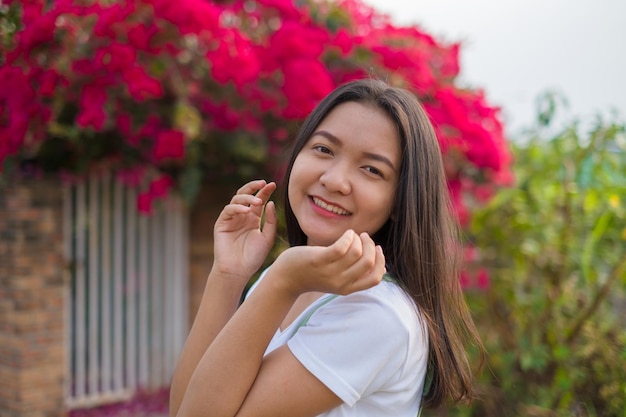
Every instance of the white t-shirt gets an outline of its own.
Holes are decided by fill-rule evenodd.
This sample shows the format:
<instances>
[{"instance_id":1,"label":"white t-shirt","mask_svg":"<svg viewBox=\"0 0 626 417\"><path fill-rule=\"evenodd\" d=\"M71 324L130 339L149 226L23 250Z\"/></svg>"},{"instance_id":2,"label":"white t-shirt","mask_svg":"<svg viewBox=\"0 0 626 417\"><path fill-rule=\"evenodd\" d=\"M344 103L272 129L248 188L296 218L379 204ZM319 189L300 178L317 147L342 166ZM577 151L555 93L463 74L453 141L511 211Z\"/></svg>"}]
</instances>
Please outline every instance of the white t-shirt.
<instances>
[{"instance_id":1,"label":"white t-shirt","mask_svg":"<svg viewBox=\"0 0 626 417\"><path fill-rule=\"evenodd\" d=\"M319 416L324 417L417 417L419 409L428 360L428 340L427 331L420 320L414 302L392 281L383 281L375 287L345 296L323 295L310 306L284 331L277 330L266 351L266 355L278 347L286 344L301 364L340 398L345 403Z\"/></svg>"}]
</instances>

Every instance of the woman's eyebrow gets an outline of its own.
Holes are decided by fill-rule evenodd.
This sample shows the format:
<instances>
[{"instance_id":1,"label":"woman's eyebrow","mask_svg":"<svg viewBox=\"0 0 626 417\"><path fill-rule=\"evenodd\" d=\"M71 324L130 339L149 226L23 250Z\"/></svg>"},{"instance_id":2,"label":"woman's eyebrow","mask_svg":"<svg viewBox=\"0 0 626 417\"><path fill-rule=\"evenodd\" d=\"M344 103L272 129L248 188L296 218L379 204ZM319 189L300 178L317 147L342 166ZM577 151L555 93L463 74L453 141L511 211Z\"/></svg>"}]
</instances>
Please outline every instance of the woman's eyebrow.
<instances>
[{"instance_id":1,"label":"woman's eyebrow","mask_svg":"<svg viewBox=\"0 0 626 417\"><path fill-rule=\"evenodd\" d=\"M320 135L328 139L333 144L338 146L342 146L343 142L341 140L331 133L327 131L323 130L317 130L312 136Z\"/></svg>"},{"instance_id":2,"label":"woman's eyebrow","mask_svg":"<svg viewBox=\"0 0 626 417\"><path fill-rule=\"evenodd\" d=\"M391 160L384 156L379 154L367 152L363 152L363 154L366 158L381 162L387 165L395 172L397 172L395 167ZM331 133L327 131L323 130L319 130L315 132L312 136L320 135L324 137L332 143L337 146L342 147L343 143L340 139Z\"/></svg>"}]
</instances>

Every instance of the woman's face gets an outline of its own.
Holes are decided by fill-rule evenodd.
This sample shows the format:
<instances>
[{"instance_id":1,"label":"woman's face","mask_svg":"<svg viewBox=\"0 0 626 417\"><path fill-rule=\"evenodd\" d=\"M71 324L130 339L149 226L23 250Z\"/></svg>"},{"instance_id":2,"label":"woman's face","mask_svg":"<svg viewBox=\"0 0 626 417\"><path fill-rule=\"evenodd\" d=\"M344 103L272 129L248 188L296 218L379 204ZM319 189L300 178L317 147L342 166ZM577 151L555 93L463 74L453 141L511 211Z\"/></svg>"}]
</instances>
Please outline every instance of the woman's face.
<instances>
[{"instance_id":1,"label":"woman's face","mask_svg":"<svg viewBox=\"0 0 626 417\"><path fill-rule=\"evenodd\" d=\"M320 124L295 159L288 184L288 197L293 212L310 245L329 246L347 230L352 228L356 233L366 232L372 235L382 227L389 217L394 201L401 161L399 136L395 125L384 112L370 105L353 102L346 102L335 107Z\"/></svg>"}]
</instances>

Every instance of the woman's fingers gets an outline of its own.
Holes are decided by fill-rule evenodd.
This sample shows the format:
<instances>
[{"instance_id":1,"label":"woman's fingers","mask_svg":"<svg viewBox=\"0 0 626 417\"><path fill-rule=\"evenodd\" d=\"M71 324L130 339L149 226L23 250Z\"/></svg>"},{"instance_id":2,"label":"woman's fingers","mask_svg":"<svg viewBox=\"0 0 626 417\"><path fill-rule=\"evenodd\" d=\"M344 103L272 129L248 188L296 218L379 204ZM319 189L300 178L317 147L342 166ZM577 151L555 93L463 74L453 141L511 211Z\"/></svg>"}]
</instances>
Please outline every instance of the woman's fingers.
<instances>
[{"instance_id":1,"label":"woman's fingers","mask_svg":"<svg viewBox=\"0 0 626 417\"><path fill-rule=\"evenodd\" d=\"M237 216L242 215L247 215L252 214L256 216L260 225L260 222L264 207L267 203L271 195L276 188L276 183L268 183L264 180L256 180L247 183L237 190L237 193L232 197L230 202L224 208L220 216L219 220L231 220Z\"/></svg>"},{"instance_id":2,"label":"woman's fingers","mask_svg":"<svg viewBox=\"0 0 626 417\"><path fill-rule=\"evenodd\" d=\"M237 190L236 194L254 194L268 184L266 182L265 180L254 180L245 184Z\"/></svg>"},{"instance_id":3,"label":"woman's fingers","mask_svg":"<svg viewBox=\"0 0 626 417\"><path fill-rule=\"evenodd\" d=\"M276 188L276 184L273 182L268 183L264 180L256 180L248 183L241 187L232 198L230 204L238 204L253 207L253 213L260 217L263 211L263 206L268 202L271 195Z\"/></svg>"},{"instance_id":4,"label":"woman's fingers","mask_svg":"<svg viewBox=\"0 0 626 417\"><path fill-rule=\"evenodd\" d=\"M358 236L353 230L348 230L332 245L328 248L320 264L327 267L328 274L333 278L339 292L345 294L371 287L380 282L385 270L385 260L381 249L375 243L367 233L362 233Z\"/></svg>"},{"instance_id":5,"label":"woman's fingers","mask_svg":"<svg viewBox=\"0 0 626 417\"><path fill-rule=\"evenodd\" d=\"M273 238L276 233L278 220L277 219L276 210L274 202L271 201L267 203L265 211L265 218L264 222L262 226L262 233L268 237Z\"/></svg>"},{"instance_id":6,"label":"woman's fingers","mask_svg":"<svg viewBox=\"0 0 626 417\"><path fill-rule=\"evenodd\" d=\"M375 243L367 233L361 233L358 238L361 241L362 255L351 265L346 269L346 289L350 292L361 290L371 287L379 283L385 271L385 260L381 248L375 244Z\"/></svg>"},{"instance_id":7,"label":"woman's fingers","mask_svg":"<svg viewBox=\"0 0 626 417\"><path fill-rule=\"evenodd\" d=\"M244 215L250 213L251 209L249 206L238 204L227 204L223 209L219 216L218 220L223 220L223 221L231 219L239 215Z\"/></svg>"},{"instance_id":8,"label":"woman's fingers","mask_svg":"<svg viewBox=\"0 0 626 417\"><path fill-rule=\"evenodd\" d=\"M358 248L353 245L360 245L360 242L354 242L360 239L353 230L349 229L342 234L334 243L324 250L325 257L321 260L323 264L329 264L341 261L343 263L347 262L351 263L357 259L360 255L357 250Z\"/></svg>"},{"instance_id":9,"label":"woman's fingers","mask_svg":"<svg viewBox=\"0 0 626 417\"><path fill-rule=\"evenodd\" d=\"M271 182L266 184L261 188L259 190L256 194L256 197L262 199L263 203L267 203L268 202L270 197L277 187L275 183Z\"/></svg>"},{"instance_id":10,"label":"woman's fingers","mask_svg":"<svg viewBox=\"0 0 626 417\"><path fill-rule=\"evenodd\" d=\"M260 199L264 202L268 202L269 198L276 188L276 184L273 182L268 183L264 180L255 180L247 183L238 189L235 196L246 195L253 195Z\"/></svg>"},{"instance_id":11,"label":"woman's fingers","mask_svg":"<svg viewBox=\"0 0 626 417\"><path fill-rule=\"evenodd\" d=\"M263 200L260 198L250 194L237 194L232 197L230 204L237 204L247 206L252 206L254 205L259 206L264 204Z\"/></svg>"}]
</instances>

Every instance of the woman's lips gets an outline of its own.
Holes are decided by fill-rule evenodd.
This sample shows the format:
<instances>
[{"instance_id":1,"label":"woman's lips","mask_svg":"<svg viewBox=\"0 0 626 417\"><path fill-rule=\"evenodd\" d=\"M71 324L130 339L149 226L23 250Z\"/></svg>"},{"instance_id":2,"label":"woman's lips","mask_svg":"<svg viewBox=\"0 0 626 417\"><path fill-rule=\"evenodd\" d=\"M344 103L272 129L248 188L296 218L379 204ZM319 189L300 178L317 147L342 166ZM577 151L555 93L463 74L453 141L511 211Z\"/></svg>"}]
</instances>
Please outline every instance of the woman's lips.
<instances>
[{"instance_id":1,"label":"woman's lips","mask_svg":"<svg viewBox=\"0 0 626 417\"><path fill-rule=\"evenodd\" d=\"M327 211L341 216L347 216L352 214L349 211L340 206L330 203L320 198L315 196L310 196L311 199L314 205Z\"/></svg>"}]
</instances>

